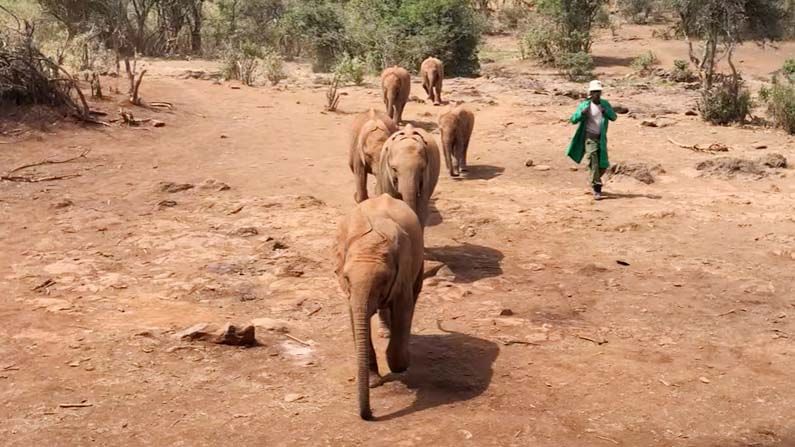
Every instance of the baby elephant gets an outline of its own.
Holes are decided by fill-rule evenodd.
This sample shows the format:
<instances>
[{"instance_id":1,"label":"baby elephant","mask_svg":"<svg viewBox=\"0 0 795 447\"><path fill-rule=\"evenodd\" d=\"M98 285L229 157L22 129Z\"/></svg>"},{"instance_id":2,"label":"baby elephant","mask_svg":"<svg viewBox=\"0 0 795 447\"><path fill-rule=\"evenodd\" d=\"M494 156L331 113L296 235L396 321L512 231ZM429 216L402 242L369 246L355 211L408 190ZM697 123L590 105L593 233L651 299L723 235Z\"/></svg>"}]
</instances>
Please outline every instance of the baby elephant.
<instances>
[{"instance_id":1,"label":"baby elephant","mask_svg":"<svg viewBox=\"0 0 795 447\"><path fill-rule=\"evenodd\" d=\"M359 412L362 419L372 420L372 413L369 400L369 387L380 384L377 361L371 338L371 318L378 311L387 315L391 333L386 355L389 368L392 372L401 373L409 367L409 340L415 303L422 286L424 241L422 228L414 212L403 202L386 195L382 195L359 204L339 225L337 236L337 253L336 272L340 285L347 297L356 353Z\"/></svg>"},{"instance_id":2,"label":"baby elephant","mask_svg":"<svg viewBox=\"0 0 795 447\"><path fill-rule=\"evenodd\" d=\"M430 199L437 183L440 169L440 156L437 144L433 137L423 130L415 128L409 124L403 129L393 134L385 143L381 153L381 165L377 176L376 191L379 194L385 193L405 201L417 215L422 226L426 224L429 213Z\"/></svg>"},{"instance_id":3,"label":"baby elephant","mask_svg":"<svg viewBox=\"0 0 795 447\"><path fill-rule=\"evenodd\" d=\"M438 59L433 57L429 57L422 62L420 71L423 87L428 96L428 99L433 100L434 105L440 105L442 102L441 94L444 75L443 63Z\"/></svg>"},{"instance_id":4,"label":"baby elephant","mask_svg":"<svg viewBox=\"0 0 795 447\"><path fill-rule=\"evenodd\" d=\"M474 113L465 106L461 105L442 113L439 117L439 125L446 166L449 171L451 176L455 177L459 176L461 172L467 172L467 154L470 140L474 125Z\"/></svg>"},{"instance_id":5,"label":"baby elephant","mask_svg":"<svg viewBox=\"0 0 795 447\"><path fill-rule=\"evenodd\" d=\"M367 182L367 175L369 174L377 176L378 169L380 165L380 153L385 142L392 134L398 131L398 127L393 120L383 113L370 109L369 111L357 115L353 121L351 144L349 150L349 166L354 175L356 182L355 202L359 203L368 199Z\"/></svg>"},{"instance_id":6,"label":"baby elephant","mask_svg":"<svg viewBox=\"0 0 795 447\"><path fill-rule=\"evenodd\" d=\"M402 114L410 95L410 73L402 67L394 66L383 70L381 77L383 96L387 114L399 125L402 121Z\"/></svg>"}]
</instances>

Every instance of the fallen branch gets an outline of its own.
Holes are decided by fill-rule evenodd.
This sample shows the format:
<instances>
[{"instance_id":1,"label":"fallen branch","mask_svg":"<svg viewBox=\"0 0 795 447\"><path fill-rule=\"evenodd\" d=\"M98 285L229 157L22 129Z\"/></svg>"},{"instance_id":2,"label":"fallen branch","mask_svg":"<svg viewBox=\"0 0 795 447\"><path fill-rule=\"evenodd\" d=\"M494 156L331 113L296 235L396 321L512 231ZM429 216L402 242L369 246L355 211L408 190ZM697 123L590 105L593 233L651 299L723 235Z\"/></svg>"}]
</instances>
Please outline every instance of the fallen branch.
<instances>
[{"instance_id":1,"label":"fallen branch","mask_svg":"<svg viewBox=\"0 0 795 447\"><path fill-rule=\"evenodd\" d=\"M33 178L21 176L0 176L0 180L14 182L35 183L49 181L69 179L79 177L82 175L80 174L69 174L67 175L56 176L37 178Z\"/></svg>"},{"instance_id":2,"label":"fallen branch","mask_svg":"<svg viewBox=\"0 0 795 447\"><path fill-rule=\"evenodd\" d=\"M305 346L311 346L311 344L298 338L293 336L289 334L282 334L285 336L290 339L299 343Z\"/></svg>"},{"instance_id":3,"label":"fallen branch","mask_svg":"<svg viewBox=\"0 0 795 447\"><path fill-rule=\"evenodd\" d=\"M90 403L65 403L63 404L59 404L60 409L61 408L80 408L91 407L94 405Z\"/></svg>"},{"instance_id":4,"label":"fallen branch","mask_svg":"<svg viewBox=\"0 0 795 447\"><path fill-rule=\"evenodd\" d=\"M503 339L497 338L497 341L501 343L506 346L515 345L520 345L539 346L539 344L522 340L514 339Z\"/></svg>"},{"instance_id":5,"label":"fallen branch","mask_svg":"<svg viewBox=\"0 0 795 447\"><path fill-rule=\"evenodd\" d=\"M721 143L713 143L706 147L698 145L687 145L679 143L668 137L669 142L677 146L697 152L707 153L722 152L728 152L729 148L725 145Z\"/></svg>"},{"instance_id":6,"label":"fallen branch","mask_svg":"<svg viewBox=\"0 0 795 447\"><path fill-rule=\"evenodd\" d=\"M46 165L55 164L59 164L68 163L82 158L86 158L86 156L90 151L90 149L87 149L77 156L68 159L62 160L46 160L39 162L23 165L13 169L6 174L7 175L32 167Z\"/></svg>"},{"instance_id":7,"label":"fallen branch","mask_svg":"<svg viewBox=\"0 0 795 447\"><path fill-rule=\"evenodd\" d=\"M157 101L159 102L154 102L148 103L146 104L150 107L161 108L165 108L171 110L173 109L173 104L167 102Z\"/></svg>"},{"instance_id":8,"label":"fallen branch","mask_svg":"<svg viewBox=\"0 0 795 447\"><path fill-rule=\"evenodd\" d=\"M598 345L602 345L608 343L607 339L598 340L585 336L577 334L576 337L583 340L589 341Z\"/></svg>"}]
</instances>

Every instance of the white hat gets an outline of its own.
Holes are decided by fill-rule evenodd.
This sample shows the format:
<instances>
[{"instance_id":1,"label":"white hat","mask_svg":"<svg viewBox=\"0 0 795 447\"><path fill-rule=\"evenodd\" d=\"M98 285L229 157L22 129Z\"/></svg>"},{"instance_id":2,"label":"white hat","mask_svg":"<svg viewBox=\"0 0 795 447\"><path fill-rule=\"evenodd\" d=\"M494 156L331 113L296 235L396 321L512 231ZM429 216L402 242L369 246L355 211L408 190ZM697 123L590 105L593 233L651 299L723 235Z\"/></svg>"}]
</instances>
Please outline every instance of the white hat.
<instances>
[{"instance_id":1,"label":"white hat","mask_svg":"<svg viewBox=\"0 0 795 447\"><path fill-rule=\"evenodd\" d=\"M602 83L598 80L591 80L589 84L588 92L601 91L603 90L602 85Z\"/></svg>"}]
</instances>

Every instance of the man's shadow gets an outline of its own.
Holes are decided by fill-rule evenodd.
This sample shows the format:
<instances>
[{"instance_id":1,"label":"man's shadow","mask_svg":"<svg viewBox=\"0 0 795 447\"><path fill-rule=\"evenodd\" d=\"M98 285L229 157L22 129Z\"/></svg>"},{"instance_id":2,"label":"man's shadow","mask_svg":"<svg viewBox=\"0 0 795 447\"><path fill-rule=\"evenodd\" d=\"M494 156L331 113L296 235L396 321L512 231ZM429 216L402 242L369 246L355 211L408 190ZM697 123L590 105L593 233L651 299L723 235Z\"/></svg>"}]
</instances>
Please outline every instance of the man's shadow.
<instances>
[{"instance_id":1,"label":"man's shadow","mask_svg":"<svg viewBox=\"0 0 795 447\"><path fill-rule=\"evenodd\" d=\"M401 382L410 389L417 390L415 401L408 407L378 418L381 422L390 420L435 407L473 399L487 390L493 375L493 365L499 353L498 345L490 341L455 332L443 330L446 334L422 335L412 335L410 348L411 356L411 365L405 374L394 378L388 375L385 379L389 381L395 380Z\"/></svg>"},{"instance_id":2,"label":"man's shadow","mask_svg":"<svg viewBox=\"0 0 795 447\"><path fill-rule=\"evenodd\" d=\"M631 199L638 198L644 198L654 200L658 200L663 197L659 195L649 194L619 193L603 192L602 199L603 200Z\"/></svg>"}]
</instances>

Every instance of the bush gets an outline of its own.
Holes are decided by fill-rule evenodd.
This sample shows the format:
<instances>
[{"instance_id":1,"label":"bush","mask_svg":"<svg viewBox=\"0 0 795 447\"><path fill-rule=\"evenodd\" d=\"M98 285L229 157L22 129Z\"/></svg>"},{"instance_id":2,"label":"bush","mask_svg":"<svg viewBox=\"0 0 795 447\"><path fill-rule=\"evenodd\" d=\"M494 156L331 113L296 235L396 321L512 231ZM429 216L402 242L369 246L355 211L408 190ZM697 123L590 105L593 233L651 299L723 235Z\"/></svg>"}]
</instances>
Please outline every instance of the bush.
<instances>
[{"instance_id":1,"label":"bush","mask_svg":"<svg viewBox=\"0 0 795 447\"><path fill-rule=\"evenodd\" d=\"M789 81L786 83L782 83L775 77L770 87L763 87L760 91L760 97L767 105L767 110L768 114L772 119L775 126L783 129L790 134L795 134L795 83Z\"/></svg>"},{"instance_id":2,"label":"bush","mask_svg":"<svg viewBox=\"0 0 795 447\"><path fill-rule=\"evenodd\" d=\"M783 74L791 81L795 82L795 59L787 59L784 63L782 70Z\"/></svg>"},{"instance_id":3,"label":"bush","mask_svg":"<svg viewBox=\"0 0 795 447\"><path fill-rule=\"evenodd\" d=\"M364 82L364 78L366 69L366 64L359 57L352 57L346 52L341 59L337 63L334 69L335 75L344 82L351 82L356 85L360 85Z\"/></svg>"},{"instance_id":4,"label":"bush","mask_svg":"<svg viewBox=\"0 0 795 447\"><path fill-rule=\"evenodd\" d=\"M266 77L272 85L276 85L281 81L287 78L284 66L284 60L277 52L270 50L265 51L262 58L262 69Z\"/></svg>"},{"instance_id":5,"label":"bush","mask_svg":"<svg viewBox=\"0 0 795 447\"><path fill-rule=\"evenodd\" d=\"M674 60L674 67L669 78L675 82L692 82L698 79L697 78L692 71L689 66L688 62L684 60Z\"/></svg>"},{"instance_id":6,"label":"bush","mask_svg":"<svg viewBox=\"0 0 795 447\"><path fill-rule=\"evenodd\" d=\"M470 0L351 0L348 4L348 22L349 38L353 48L352 54L366 56L369 52L368 60L380 62L380 68L395 64L417 71L422 60L429 56L434 56L445 62L445 73L452 75L476 75L480 68L477 51L484 25L482 18L474 9Z\"/></svg>"},{"instance_id":7,"label":"bush","mask_svg":"<svg viewBox=\"0 0 795 447\"><path fill-rule=\"evenodd\" d=\"M583 52L576 53L566 53L560 56L556 62L556 65L560 68L562 72L569 80L579 82L588 80L593 78L593 73L594 65L593 60L590 54Z\"/></svg>"},{"instance_id":8,"label":"bush","mask_svg":"<svg viewBox=\"0 0 795 447\"><path fill-rule=\"evenodd\" d=\"M711 89L703 90L701 94L701 98L698 103L698 107L703 119L713 124L722 125L727 125L734 122L744 122L746 117L749 115L753 105L750 92L745 88L742 81L738 80L736 82L729 77L725 77L716 82Z\"/></svg>"},{"instance_id":9,"label":"bush","mask_svg":"<svg viewBox=\"0 0 795 447\"><path fill-rule=\"evenodd\" d=\"M279 22L282 47L296 49L307 49L312 60L312 68L314 72L327 72L331 70L335 61L349 48L349 41L344 21L343 11L340 6L329 1L319 0L304 0L291 2Z\"/></svg>"},{"instance_id":10,"label":"bush","mask_svg":"<svg viewBox=\"0 0 795 447\"><path fill-rule=\"evenodd\" d=\"M547 21L536 19L531 22L525 33L520 40L520 51L522 59L533 58L544 64L554 64L557 51L554 40L551 36L553 36L555 32L554 26Z\"/></svg>"},{"instance_id":11,"label":"bush","mask_svg":"<svg viewBox=\"0 0 795 447\"><path fill-rule=\"evenodd\" d=\"M227 80L239 80L244 84L249 86L253 85L258 77L259 73L260 62L264 55L264 50L255 44L247 43L236 49L232 49L227 51L222 69L222 75Z\"/></svg>"},{"instance_id":12,"label":"bush","mask_svg":"<svg viewBox=\"0 0 795 447\"><path fill-rule=\"evenodd\" d=\"M653 13L654 13L658 2L654 0L618 0L618 6L619 10L623 16L627 18L631 22L637 24L647 24Z\"/></svg>"},{"instance_id":13,"label":"bush","mask_svg":"<svg viewBox=\"0 0 795 447\"><path fill-rule=\"evenodd\" d=\"M518 29L520 25L527 21L530 15L530 8L523 5L507 5L497 10L496 21L506 29L514 30Z\"/></svg>"},{"instance_id":14,"label":"bush","mask_svg":"<svg viewBox=\"0 0 795 447\"><path fill-rule=\"evenodd\" d=\"M633 60L631 65L633 69L642 73L649 73L652 68L660 62L654 53L650 51L642 54Z\"/></svg>"}]
</instances>

